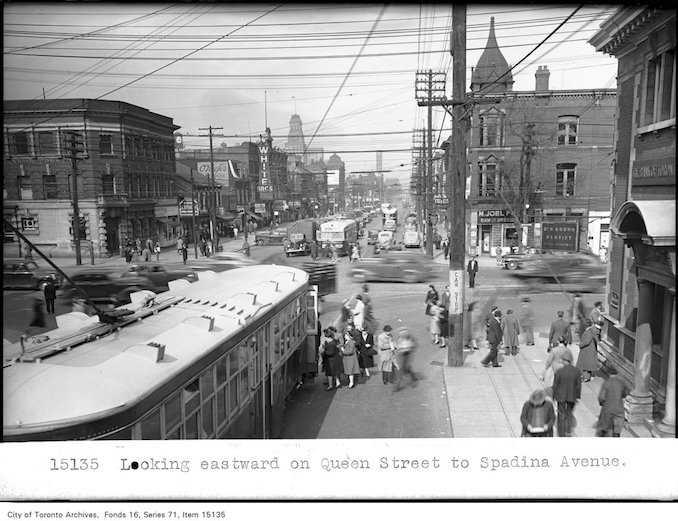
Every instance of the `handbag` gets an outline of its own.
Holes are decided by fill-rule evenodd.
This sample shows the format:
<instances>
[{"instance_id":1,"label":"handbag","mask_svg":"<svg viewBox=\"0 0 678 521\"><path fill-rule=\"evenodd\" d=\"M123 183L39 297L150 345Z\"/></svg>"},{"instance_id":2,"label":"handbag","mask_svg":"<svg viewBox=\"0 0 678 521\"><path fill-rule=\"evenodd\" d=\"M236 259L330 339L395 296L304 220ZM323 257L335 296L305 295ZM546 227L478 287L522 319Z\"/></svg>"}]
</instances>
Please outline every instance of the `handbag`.
<instances>
[{"instance_id":1,"label":"handbag","mask_svg":"<svg viewBox=\"0 0 678 521\"><path fill-rule=\"evenodd\" d=\"M372 346L365 351L365 354L368 356L376 356L377 354L377 352Z\"/></svg>"}]
</instances>

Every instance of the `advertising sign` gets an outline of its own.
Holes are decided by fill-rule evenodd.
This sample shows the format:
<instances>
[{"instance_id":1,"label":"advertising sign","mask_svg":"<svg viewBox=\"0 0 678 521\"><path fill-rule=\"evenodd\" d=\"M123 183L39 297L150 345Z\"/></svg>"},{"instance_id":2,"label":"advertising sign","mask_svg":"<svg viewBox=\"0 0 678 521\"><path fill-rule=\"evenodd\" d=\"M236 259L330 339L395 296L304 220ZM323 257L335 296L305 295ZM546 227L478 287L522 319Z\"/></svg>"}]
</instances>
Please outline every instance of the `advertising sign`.
<instances>
[{"instance_id":1,"label":"advertising sign","mask_svg":"<svg viewBox=\"0 0 678 521\"><path fill-rule=\"evenodd\" d=\"M197 200L193 200L193 206L191 204L191 200L185 199L179 203L179 209L180 215L184 216L188 215L189 216L193 215L193 207L195 208L195 214L198 215L199 213L199 204Z\"/></svg>"},{"instance_id":2,"label":"advertising sign","mask_svg":"<svg viewBox=\"0 0 678 521\"><path fill-rule=\"evenodd\" d=\"M560 223L542 223L542 249L557 251L567 251L574 252L578 251L578 234L579 226L577 222L564 222Z\"/></svg>"},{"instance_id":3,"label":"advertising sign","mask_svg":"<svg viewBox=\"0 0 678 521\"><path fill-rule=\"evenodd\" d=\"M675 185L676 180L675 167L675 157L661 157L657 158L642 160L636 160L633 165L632 172L632 185Z\"/></svg>"},{"instance_id":4,"label":"advertising sign","mask_svg":"<svg viewBox=\"0 0 678 521\"><path fill-rule=\"evenodd\" d=\"M482 210L478 212L478 224L506 223L512 223L513 219L512 215L510 211L505 209L498 209L494 210Z\"/></svg>"},{"instance_id":5,"label":"advertising sign","mask_svg":"<svg viewBox=\"0 0 678 521\"><path fill-rule=\"evenodd\" d=\"M262 203L255 203L254 208L255 206L255 213L262 214L266 212L266 205Z\"/></svg>"},{"instance_id":6,"label":"advertising sign","mask_svg":"<svg viewBox=\"0 0 678 521\"><path fill-rule=\"evenodd\" d=\"M229 188L230 170L228 161L214 161L214 176L215 182L225 188ZM206 176L211 176L211 162L197 162L197 168L198 172Z\"/></svg>"}]
</instances>

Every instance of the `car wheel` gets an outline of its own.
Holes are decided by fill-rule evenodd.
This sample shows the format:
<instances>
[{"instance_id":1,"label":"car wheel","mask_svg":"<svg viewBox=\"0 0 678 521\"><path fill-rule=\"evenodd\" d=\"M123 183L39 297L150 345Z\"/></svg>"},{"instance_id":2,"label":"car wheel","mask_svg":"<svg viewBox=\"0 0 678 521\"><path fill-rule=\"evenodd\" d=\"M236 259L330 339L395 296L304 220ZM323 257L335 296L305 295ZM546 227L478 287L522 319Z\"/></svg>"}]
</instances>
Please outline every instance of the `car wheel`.
<instances>
[{"instance_id":1,"label":"car wheel","mask_svg":"<svg viewBox=\"0 0 678 521\"><path fill-rule=\"evenodd\" d=\"M256 245L261 246L263 246L263 240L257 240L255 241Z\"/></svg>"},{"instance_id":2,"label":"car wheel","mask_svg":"<svg viewBox=\"0 0 678 521\"><path fill-rule=\"evenodd\" d=\"M404 278L403 279L405 283L414 283L418 282L419 278L418 274L413 272L408 272L404 274Z\"/></svg>"},{"instance_id":3,"label":"car wheel","mask_svg":"<svg viewBox=\"0 0 678 521\"><path fill-rule=\"evenodd\" d=\"M507 269L510 270L516 270L518 267L518 263L515 261L509 261L506 265Z\"/></svg>"},{"instance_id":4,"label":"car wheel","mask_svg":"<svg viewBox=\"0 0 678 521\"><path fill-rule=\"evenodd\" d=\"M290 255L290 253L288 252L286 252L286 257L289 257Z\"/></svg>"}]
</instances>

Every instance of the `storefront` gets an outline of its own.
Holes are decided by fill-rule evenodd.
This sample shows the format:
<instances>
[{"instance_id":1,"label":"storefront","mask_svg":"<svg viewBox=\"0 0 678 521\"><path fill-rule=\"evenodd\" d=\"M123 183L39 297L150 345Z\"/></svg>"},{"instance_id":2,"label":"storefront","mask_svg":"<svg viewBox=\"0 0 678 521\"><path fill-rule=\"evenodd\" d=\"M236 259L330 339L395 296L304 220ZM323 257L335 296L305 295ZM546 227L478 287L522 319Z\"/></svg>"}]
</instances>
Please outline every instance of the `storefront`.
<instances>
[{"instance_id":1,"label":"storefront","mask_svg":"<svg viewBox=\"0 0 678 521\"><path fill-rule=\"evenodd\" d=\"M528 229L532 226L524 225L522 230L517 230L513 217L507 209L488 209L488 210L471 211L471 246L475 246L475 253L496 256L497 248L501 248L502 253L506 253L512 248L528 244Z\"/></svg>"}]
</instances>

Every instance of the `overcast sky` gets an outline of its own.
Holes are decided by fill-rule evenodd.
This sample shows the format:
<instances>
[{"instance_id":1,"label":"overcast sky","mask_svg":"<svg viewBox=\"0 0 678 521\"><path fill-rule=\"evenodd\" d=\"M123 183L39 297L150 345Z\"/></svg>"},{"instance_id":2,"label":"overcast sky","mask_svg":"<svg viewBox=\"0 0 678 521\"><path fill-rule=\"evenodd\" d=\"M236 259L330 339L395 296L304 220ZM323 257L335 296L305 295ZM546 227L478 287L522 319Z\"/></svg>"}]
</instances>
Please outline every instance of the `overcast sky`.
<instances>
[{"instance_id":1,"label":"overcast sky","mask_svg":"<svg viewBox=\"0 0 678 521\"><path fill-rule=\"evenodd\" d=\"M450 52L451 4L383 4L153 3L18 3L4 4L4 99L62 98L98 98L128 102L172 118L181 129L186 147L209 147L201 127L224 127L218 131L229 137L215 138L215 143L236 144L261 134L268 125L279 148L287 141L290 116L296 112L301 117L307 144L324 148L326 160L335 151L346 164L347 173L376 168L376 150L383 150L383 167L405 182L411 175L412 129L426 127L426 109L416 105L414 85L416 70L447 71L448 98L452 87ZM515 90L533 90L536 66L548 65L551 89L616 88L616 59L597 53L587 42L616 7L608 6L585 6L513 71ZM495 17L497 41L510 66L519 62L576 9L576 5L495 5L469 4L467 12L467 83L487 40L491 16ZM440 144L449 134L449 117L438 107L434 111L435 139Z\"/></svg>"}]
</instances>

